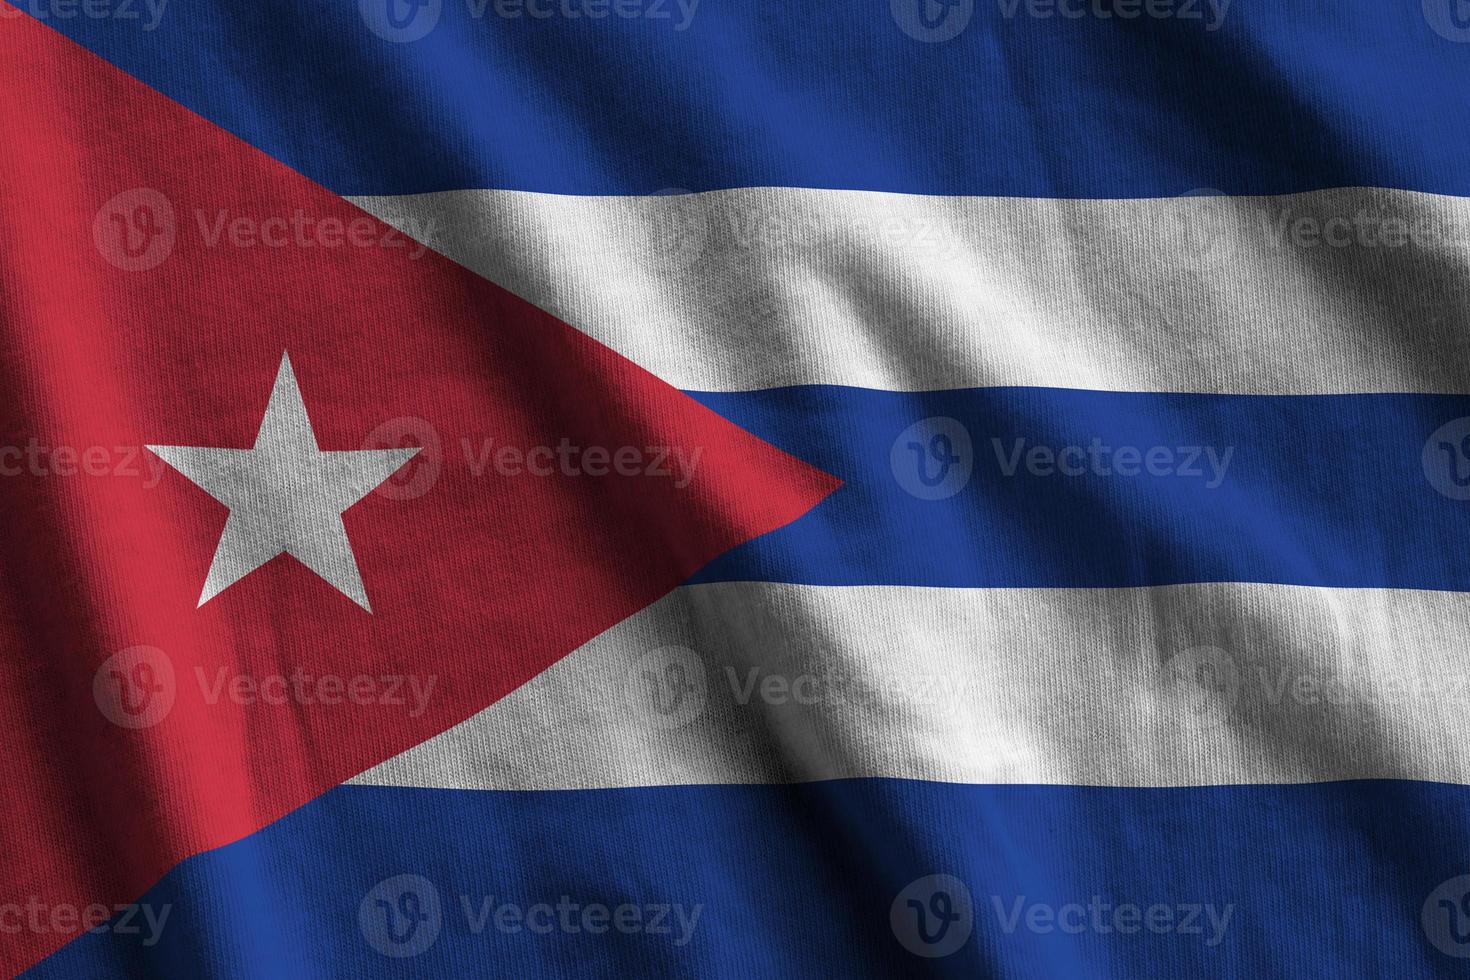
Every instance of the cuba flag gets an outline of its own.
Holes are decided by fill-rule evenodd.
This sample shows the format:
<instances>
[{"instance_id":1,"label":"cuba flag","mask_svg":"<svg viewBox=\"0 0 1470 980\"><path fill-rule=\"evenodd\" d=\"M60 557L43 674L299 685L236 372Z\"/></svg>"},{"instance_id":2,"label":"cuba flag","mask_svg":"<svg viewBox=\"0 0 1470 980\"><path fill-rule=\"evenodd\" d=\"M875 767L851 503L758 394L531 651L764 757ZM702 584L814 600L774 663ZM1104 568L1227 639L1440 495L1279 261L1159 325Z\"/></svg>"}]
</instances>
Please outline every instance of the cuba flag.
<instances>
[{"instance_id":1,"label":"cuba flag","mask_svg":"<svg viewBox=\"0 0 1470 980\"><path fill-rule=\"evenodd\" d=\"M1470 955L1470 174L1470 25L1458 0L881 0L771 7L743 0L79 0L0 0L0 644L0 970L34 978L610 977L1462 977Z\"/></svg>"}]
</instances>

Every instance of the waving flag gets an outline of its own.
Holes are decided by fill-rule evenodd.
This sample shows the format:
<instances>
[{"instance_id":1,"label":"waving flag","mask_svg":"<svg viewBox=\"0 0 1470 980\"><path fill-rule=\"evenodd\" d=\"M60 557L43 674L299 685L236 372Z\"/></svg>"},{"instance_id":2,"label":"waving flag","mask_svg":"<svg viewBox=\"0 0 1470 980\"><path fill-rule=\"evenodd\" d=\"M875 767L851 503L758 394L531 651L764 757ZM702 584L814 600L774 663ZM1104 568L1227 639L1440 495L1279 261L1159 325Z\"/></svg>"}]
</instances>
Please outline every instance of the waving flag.
<instances>
[{"instance_id":1,"label":"waving flag","mask_svg":"<svg viewBox=\"0 0 1470 980\"><path fill-rule=\"evenodd\" d=\"M4 734L0 967L38 977L545 976L1460 976L1470 955L1470 604L1470 337L1463 328L1470 236L1470 23L1457 1L919 0L777 7L725 0L0 1L0 160L7 192L0 204L0 732Z\"/></svg>"}]
</instances>

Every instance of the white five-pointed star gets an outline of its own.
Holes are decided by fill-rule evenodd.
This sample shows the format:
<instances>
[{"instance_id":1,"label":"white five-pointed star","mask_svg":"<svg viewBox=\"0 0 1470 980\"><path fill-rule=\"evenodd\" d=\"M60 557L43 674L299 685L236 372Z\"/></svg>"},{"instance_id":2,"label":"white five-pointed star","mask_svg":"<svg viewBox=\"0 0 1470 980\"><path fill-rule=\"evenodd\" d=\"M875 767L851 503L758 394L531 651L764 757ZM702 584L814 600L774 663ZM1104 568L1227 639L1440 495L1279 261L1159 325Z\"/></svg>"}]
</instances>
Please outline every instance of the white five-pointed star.
<instances>
[{"instance_id":1,"label":"white five-pointed star","mask_svg":"<svg viewBox=\"0 0 1470 980\"><path fill-rule=\"evenodd\" d=\"M372 610L340 515L394 473L421 450L416 448L322 452L319 448L288 357L284 355L253 449L158 446L146 447L231 510L198 601L200 606L280 553L292 555L364 609Z\"/></svg>"}]
</instances>

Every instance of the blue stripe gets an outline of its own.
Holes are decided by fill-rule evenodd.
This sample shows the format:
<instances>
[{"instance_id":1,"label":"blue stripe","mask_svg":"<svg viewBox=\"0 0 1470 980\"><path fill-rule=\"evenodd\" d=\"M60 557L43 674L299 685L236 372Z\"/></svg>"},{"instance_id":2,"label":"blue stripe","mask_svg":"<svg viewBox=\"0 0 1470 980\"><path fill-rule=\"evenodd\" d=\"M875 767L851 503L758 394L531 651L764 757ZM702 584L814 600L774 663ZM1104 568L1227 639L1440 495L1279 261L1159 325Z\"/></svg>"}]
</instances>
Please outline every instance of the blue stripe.
<instances>
[{"instance_id":1,"label":"blue stripe","mask_svg":"<svg viewBox=\"0 0 1470 980\"><path fill-rule=\"evenodd\" d=\"M899 393L830 386L807 386L742 393L694 393L695 398L756 434L848 482L799 521L730 552L706 568L695 581L757 580L822 585L904 585L954 587L1114 587L1231 581L1327 586L1470 590L1470 502L1443 495L1425 474L1424 446L1443 424L1470 415L1470 397L1428 395L1244 396L1008 388ZM932 416L961 422L973 443L969 481L947 499L925 499L910 492L918 463L905 429ZM1039 445L1056 454L1071 446L1089 449L1095 439L1103 449L1133 448L1141 458L1067 453L1061 460L1077 476L1026 465L1026 455ZM1459 434L1447 447L1437 438L1430 457L1448 480L1470 468ZM930 478L943 474L928 434L919 441ZM964 479L963 467L951 467L951 481Z\"/></svg>"},{"instance_id":2,"label":"blue stripe","mask_svg":"<svg viewBox=\"0 0 1470 980\"><path fill-rule=\"evenodd\" d=\"M910 193L1112 198L1170 196L1204 187L1256 195L1360 184L1470 195L1470 45L1454 43L1430 28L1418 1L1336 0L1330 6L1238 0L1213 32L1206 0L1176 0L1204 13L1204 19L1070 20L1004 16L1004 0L976 0L973 18L958 38L923 44L900 30L888 0L827 4L704 0L685 31L675 0L655 0L670 19L474 18L467 0L446 0L435 30L411 43L389 43L367 29L358 2L174 0L155 29L142 20L46 17L46 21L136 76L341 194L392 194L470 188L499 188L574 194L646 194L673 187L697 190L765 185L866 189ZM44 11L50 0L21 0Z\"/></svg>"},{"instance_id":3,"label":"blue stripe","mask_svg":"<svg viewBox=\"0 0 1470 980\"><path fill-rule=\"evenodd\" d=\"M343 787L242 842L185 862L142 899L153 910L171 909L157 944L108 932L81 937L33 970L34 977L608 976L912 976L931 968L936 975L1033 978L1463 976L1463 963L1429 945L1420 910L1440 884L1470 871L1470 788L1437 784L1389 782L1167 789L972 786L877 780L792 786L710 786L538 793ZM919 960L900 945L891 926L890 906L909 882L935 873L956 876L972 895L973 933L956 951L941 959ZM653 932L511 932L513 912L475 934L460 897L475 911L548 902L639 906L639 922L652 924L655 905L680 905L694 929ZM440 901L439 932L433 944L410 958L388 959L366 937L385 943L384 913L369 896L378 882L404 874L422 876ZM1095 904L1099 912L1063 911L1067 934L1030 909ZM1169 908L1143 929L1123 905ZM1213 906L1192 918L1188 906ZM565 920L580 928L581 909Z\"/></svg>"}]
</instances>

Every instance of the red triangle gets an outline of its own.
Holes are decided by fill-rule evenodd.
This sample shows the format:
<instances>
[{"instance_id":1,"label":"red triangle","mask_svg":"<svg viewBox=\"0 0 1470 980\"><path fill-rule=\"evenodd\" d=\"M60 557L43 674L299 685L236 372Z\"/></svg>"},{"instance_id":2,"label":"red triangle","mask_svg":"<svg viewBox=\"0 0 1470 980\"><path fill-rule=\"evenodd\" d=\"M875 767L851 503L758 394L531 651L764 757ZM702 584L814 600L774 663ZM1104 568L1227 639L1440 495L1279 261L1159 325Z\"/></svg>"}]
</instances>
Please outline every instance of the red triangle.
<instances>
[{"instance_id":1,"label":"red triangle","mask_svg":"<svg viewBox=\"0 0 1470 980\"><path fill-rule=\"evenodd\" d=\"M0 162L8 191L0 217L0 448L0 536L0 719L3 863L0 901L51 909L131 902L182 858L243 837L344 780L481 710L592 637L667 592L717 554L801 516L838 482L752 437L571 327L432 252L416 258L386 226L27 17L0 29ZM136 449L146 444L250 447L283 352L289 352L322 449L356 449L382 424L409 418L387 434L437 438L440 446L344 517L375 613L370 616L294 560L280 557L195 609L227 510L185 479ZM472 471L488 438L497 447L634 447L646 468L659 446L700 453L692 484L661 476L506 476ZM132 729L108 721L108 696L139 692L111 675L164 687L171 666L173 706L153 725ZM7 936L0 969L18 971L73 937L86 923ZM340 677L344 704L324 705L335 683L273 705L275 676ZM395 676L435 685L425 707L379 703ZM255 228L289 243L244 245ZM251 705L238 676L267 685ZM332 244L338 222L362 244Z\"/></svg>"}]
</instances>

